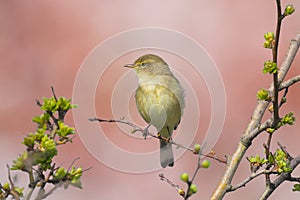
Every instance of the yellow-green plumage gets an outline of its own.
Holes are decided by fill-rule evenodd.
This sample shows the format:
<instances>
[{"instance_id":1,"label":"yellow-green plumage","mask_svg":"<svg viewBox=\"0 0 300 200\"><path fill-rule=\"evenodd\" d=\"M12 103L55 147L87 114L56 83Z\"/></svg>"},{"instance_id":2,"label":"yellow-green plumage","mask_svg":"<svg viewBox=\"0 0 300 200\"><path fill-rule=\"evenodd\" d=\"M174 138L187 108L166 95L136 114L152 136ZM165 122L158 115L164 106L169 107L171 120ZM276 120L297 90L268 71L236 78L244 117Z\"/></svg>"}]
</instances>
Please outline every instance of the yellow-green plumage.
<instances>
[{"instance_id":1,"label":"yellow-green plumage","mask_svg":"<svg viewBox=\"0 0 300 200\"><path fill-rule=\"evenodd\" d=\"M147 123L151 123L155 127L162 137L167 139L172 137L173 130L176 129L180 122L184 106L184 97L183 90L179 82L172 73L167 65L159 56L148 54L137 59L133 65L127 66L135 69L137 73L139 84L135 95L137 107L140 114ZM162 167L173 166L174 162L174 158L171 144L160 139L160 146L161 150L160 157Z\"/></svg>"}]
</instances>

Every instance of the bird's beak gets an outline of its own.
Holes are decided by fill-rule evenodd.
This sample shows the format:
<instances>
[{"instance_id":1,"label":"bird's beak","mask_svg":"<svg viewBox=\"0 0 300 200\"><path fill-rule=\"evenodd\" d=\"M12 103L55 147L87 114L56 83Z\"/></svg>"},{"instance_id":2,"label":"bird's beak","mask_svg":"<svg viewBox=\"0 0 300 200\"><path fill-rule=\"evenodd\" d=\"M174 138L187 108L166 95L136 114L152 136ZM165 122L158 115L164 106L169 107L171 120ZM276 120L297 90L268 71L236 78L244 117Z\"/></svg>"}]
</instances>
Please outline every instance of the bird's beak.
<instances>
[{"instance_id":1,"label":"bird's beak","mask_svg":"<svg viewBox=\"0 0 300 200\"><path fill-rule=\"evenodd\" d=\"M124 67L130 68L134 68L134 64L128 64L124 65Z\"/></svg>"}]
</instances>

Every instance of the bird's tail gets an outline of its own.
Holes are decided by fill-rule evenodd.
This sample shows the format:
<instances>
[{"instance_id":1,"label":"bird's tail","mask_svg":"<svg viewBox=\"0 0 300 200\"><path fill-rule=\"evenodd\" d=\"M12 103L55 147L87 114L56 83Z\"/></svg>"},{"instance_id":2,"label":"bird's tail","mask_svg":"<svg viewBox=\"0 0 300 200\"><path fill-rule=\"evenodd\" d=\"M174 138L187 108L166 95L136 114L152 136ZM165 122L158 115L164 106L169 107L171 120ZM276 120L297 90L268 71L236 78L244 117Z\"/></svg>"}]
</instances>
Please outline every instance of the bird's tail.
<instances>
[{"instance_id":1,"label":"bird's tail","mask_svg":"<svg viewBox=\"0 0 300 200\"><path fill-rule=\"evenodd\" d=\"M169 143L165 141L161 140L160 141L160 158L161 166L164 168L168 166L172 167L173 165L174 167L174 157L172 148L172 144ZM171 135L168 133L169 134L164 134L163 131L169 131L166 129L162 129L161 136L165 138L167 138Z\"/></svg>"}]
</instances>

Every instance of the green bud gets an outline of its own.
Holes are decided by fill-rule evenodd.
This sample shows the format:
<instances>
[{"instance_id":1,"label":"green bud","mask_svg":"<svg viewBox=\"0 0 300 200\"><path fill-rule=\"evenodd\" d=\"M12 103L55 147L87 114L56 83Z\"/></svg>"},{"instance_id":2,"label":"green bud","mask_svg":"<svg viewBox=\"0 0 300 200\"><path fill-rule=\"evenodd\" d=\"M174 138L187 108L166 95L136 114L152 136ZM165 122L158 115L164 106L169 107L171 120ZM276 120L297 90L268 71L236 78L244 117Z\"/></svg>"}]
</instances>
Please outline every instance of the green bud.
<instances>
[{"instance_id":1,"label":"green bud","mask_svg":"<svg viewBox=\"0 0 300 200\"><path fill-rule=\"evenodd\" d=\"M56 179L60 179L59 180L64 178L66 176L67 172L63 167L60 167L56 172L54 175L55 180Z\"/></svg>"},{"instance_id":2,"label":"green bud","mask_svg":"<svg viewBox=\"0 0 300 200\"><path fill-rule=\"evenodd\" d=\"M23 141L23 144L28 147L32 147L31 148L34 146L34 142L35 142L33 137L27 136L29 137L25 137Z\"/></svg>"},{"instance_id":3,"label":"green bud","mask_svg":"<svg viewBox=\"0 0 300 200\"><path fill-rule=\"evenodd\" d=\"M63 122L59 121L58 124L59 128L56 132L60 137L65 138L70 135L75 134L75 129L64 124Z\"/></svg>"},{"instance_id":4,"label":"green bud","mask_svg":"<svg viewBox=\"0 0 300 200\"><path fill-rule=\"evenodd\" d=\"M278 69L277 68L277 64L269 60L270 61L266 61L264 64L263 73L267 73L272 74L276 73Z\"/></svg>"},{"instance_id":5,"label":"green bud","mask_svg":"<svg viewBox=\"0 0 300 200\"><path fill-rule=\"evenodd\" d=\"M14 187L14 189L18 194L21 198L23 196L23 192L24 188Z\"/></svg>"},{"instance_id":6,"label":"green bud","mask_svg":"<svg viewBox=\"0 0 300 200\"><path fill-rule=\"evenodd\" d=\"M286 153L282 150L281 149L277 149L274 154L273 156L276 161L276 167L277 171L279 174L285 172L291 172L292 170L292 168L290 166L290 162L287 157Z\"/></svg>"},{"instance_id":7,"label":"green bud","mask_svg":"<svg viewBox=\"0 0 300 200\"><path fill-rule=\"evenodd\" d=\"M264 33L264 38L268 41L273 41L275 37L273 32L269 32L265 34Z\"/></svg>"},{"instance_id":8,"label":"green bud","mask_svg":"<svg viewBox=\"0 0 300 200\"><path fill-rule=\"evenodd\" d=\"M290 15L294 13L295 9L293 5L287 5L285 9L284 15L286 16Z\"/></svg>"},{"instance_id":9,"label":"green bud","mask_svg":"<svg viewBox=\"0 0 300 200\"><path fill-rule=\"evenodd\" d=\"M267 40L266 40L263 45L264 47L265 48L272 49L273 45L272 47L272 42L271 42Z\"/></svg>"},{"instance_id":10,"label":"green bud","mask_svg":"<svg viewBox=\"0 0 300 200\"><path fill-rule=\"evenodd\" d=\"M270 48L269 49L273 48L273 44L275 37L273 32L269 32L265 34L264 35L265 41L263 46L266 48Z\"/></svg>"},{"instance_id":11,"label":"green bud","mask_svg":"<svg viewBox=\"0 0 300 200\"><path fill-rule=\"evenodd\" d=\"M272 114L274 111L274 107L272 103L268 108L268 109Z\"/></svg>"},{"instance_id":12,"label":"green bud","mask_svg":"<svg viewBox=\"0 0 300 200\"><path fill-rule=\"evenodd\" d=\"M195 144L194 147L193 153L198 154L199 154L201 148L200 144Z\"/></svg>"},{"instance_id":13,"label":"green bud","mask_svg":"<svg viewBox=\"0 0 300 200\"><path fill-rule=\"evenodd\" d=\"M210 161L208 160L203 160L201 164L201 167L204 168L209 168L210 166Z\"/></svg>"},{"instance_id":14,"label":"green bud","mask_svg":"<svg viewBox=\"0 0 300 200\"><path fill-rule=\"evenodd\" d=\"M257 97L259 100L263 100L267 101L271 98L270 97L268 93L265 89L261 88L263 89L260 89L257 93Z\"/></svg>"},{"instance_id":15,"label":"green bud","mask_svg":"<svg viewBox=\"0 0 300 200\"><path fill-rule=\"evenodd\" d=\"M52 113L56 111L59 107L59 105L58 105L56 100L53 96L52 98L43 98L43 106L42 104L41 109L45 111L52 112Z\"/></svg>"},{"instance_id":16,"label":"green bud","mask_svg":"<svg viewBox=\"0 0 300 200\"><path fill-rule=\"evenodd\" d=\"M197 193L197 186L195 184L191 184L189 191L190 194L194 194Z\"/></svg>"},{"instance_id":17,"label":"green bud","mask_svg":"<svg viewBox=\"0 0 300 200\"><path fill-rule=\"evenodd\" d=\"M182 173L180 177L182 181L186 182L187 184L189 181L189 175L186 173Z\"/></svg>"},{"instance_id":18,"label":"green bud","mask_svg":"<svg viewBox=\"0 0 300 200\"><path fill-rule=\"evenodd\" d=\"M2 187L4 190L9 190L10 188L10 186L8 182L5 182Z\"/></svg>"},{"instance_id":19,"label":"green bud","mask_svg":"<svg viewBox=\"0 0 300 200\"><path fill-rule=\"evenodd\" d=\"M295 120L295 116L294 118L293 112L291 112L287 114L281 119L281 123L284 125L288 124L289 125L293 125L293 124Z\"/></svg>"},{"instance_id":20,"label":"green bud","mask_svg":"<svg viewBox=\"0 0 300 200\"><path fill-rule=\"evenodd\" d=\"M24 170L26 167L25 163L26 163L27 158L28 160L28 152L26 151L24 152L22 152L24 153L17 158L17 159L13 161L13 166L12 164L11 170ZM28 163L27 164L28 166Z\"/></svg>"},{"instance_id":21,"label":"green bud","mask_svg":"<svg viewBox=\"0 0 300 200\"><path fill-rule=\"evenodd\" d=\"M295 191L299 192L300 190L300 184L294 184L294 188L292 189L295 193Z\"/></svg>"},{"instance_id":22,"label":"green bud","mask_svg":"<svg viewBox=\"0 0 300 200\"><path fill-rule=\"evenodd\" d=\"M180 188L179 190L178 188L178 193L180 196L184 196L185 195L185 191L184 190Z\"/></svg>"},{"instance_id":23,"label":"green bud","mask_svg":"<svg viewBox=\"0 0 300 200\"><path fill-rule=\"evenodd\" d=\"M266 131L271 134L275 132L275 129L273 128L267 128Z\"/></svg>"}]
</instances>

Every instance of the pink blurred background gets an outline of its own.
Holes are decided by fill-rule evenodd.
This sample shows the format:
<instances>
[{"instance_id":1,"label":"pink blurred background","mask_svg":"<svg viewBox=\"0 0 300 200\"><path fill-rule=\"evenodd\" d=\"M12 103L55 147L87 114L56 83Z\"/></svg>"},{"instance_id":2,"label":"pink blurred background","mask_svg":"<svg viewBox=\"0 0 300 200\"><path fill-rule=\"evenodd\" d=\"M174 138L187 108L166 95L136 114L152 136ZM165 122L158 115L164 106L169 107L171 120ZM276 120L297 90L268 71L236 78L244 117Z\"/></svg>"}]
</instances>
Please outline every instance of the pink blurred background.
<instances>
[{"instance_id":1,"label":"pink blurred background","mask_svg":"<svg viewBox=\"0 0 300 200\"><path fill-rule=\"evenodd\" d=\"M31 121L32 117L41 113L35 103L35 99L51 96L50 86L54 86L57 94L71 98L76 74L84 59L95 46L111 36L132 28L153 27L151 26L173 29L191 37L205 48L218 67L224 82L227 98L227 109L225 125L221 136L214 149L218 155L230 155L234 150L239 139L249 120L256 101L256 93L259 88L269 86L272 77L262 74L263 61L271 58L270 52L262 47L264 33L274 30L275 20L275 1L210 1L117 1L92 0L80 1L11 1L0 1L0 22L2 26L0 33L0 90L1 94L0 105L1 134L0 149L1 154L0 171L6 172L6 164L10 164L17 155L24 150L21 140L26 134L35 130L35 126ZM52 195L49 199L141 199L149 200L156 199L181 199L173 188L158 179L158 174L163 173L175 182L184 187L178 176L183 172L193 173L195 166L195 157L187 153L175 163L175 167L145 174L127 174L108 168L96 160L85 148L77 136L72 143L60 149L58 162L67 167L77 156L81 158L75 163L85 168L92 166L92 170L85 172L82 178L83 190L71 188L66 191L61 189ZM225 166L212 160L212 166L207 170L201 170L195 182L198 186L198 193L191 199L208 199L224 171ZM290 41L300 30L300 4L298 0L283 1L282 5L293 4L296 8L296 12L284 21L282 35L280 42L280 62L284 57ZM288 151L295 156L299 154L299 124L298 119L295 126L283 128L274 138L272 146L275 150L277 141L288 147ZM226 195L225 199L240 199L242 194L245 200L257 199L263 191L264 183L262 178L250 183L247 187ZM294 111L297 119L300 118L300 87L297 85L289 90L288 101L281 113ZM293 184L285 183L269 199L297 199L299 195L291 191ZM262 143L267 140L264 134L256 139L246 156L263 154ZM237 183L249 175L248 163L245 159L233 181ZM97 108L105 107L104 117L110 117L109 102L100 102L104 94L97 94ZM298 54L288 77L299 74L300 57ZM7 180L7 173L0 173L0 183ZM208 122L204 114L201 119L205 130ZM117 77L126 72L123 68L114 72ZM67 116L69 124L74 125L71 113ZM199 108L209 106L209 101L205 100ZM114 138L122 146L126 146L126 143L118 141ZM105 129L111 129L106 124ZM110 87L106 87L109 94Z\"/></svg>"}]
</instances>

